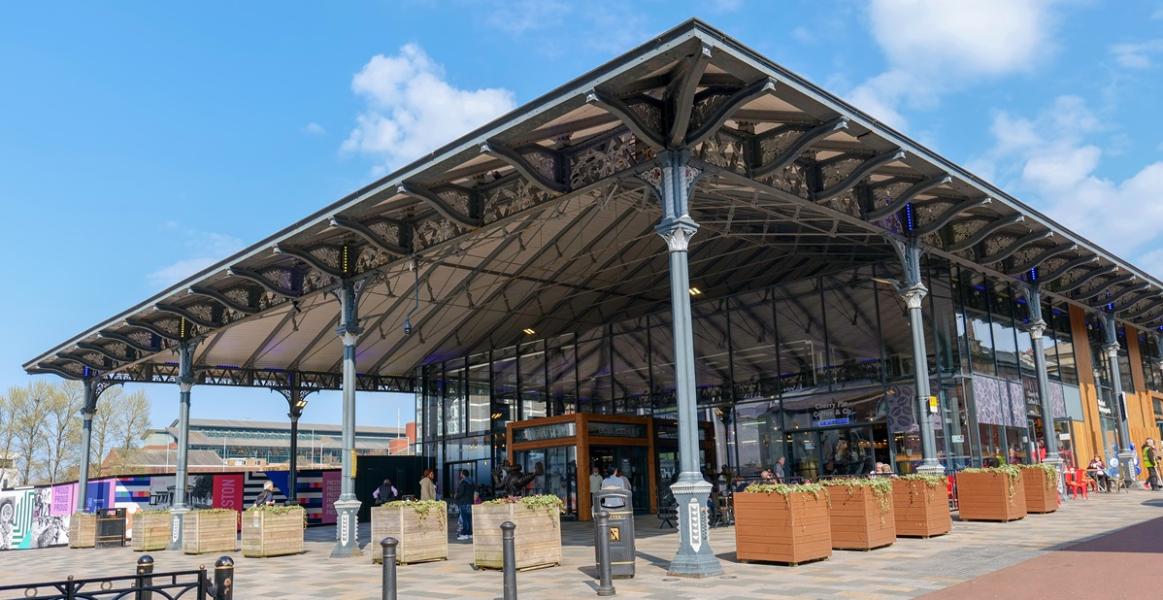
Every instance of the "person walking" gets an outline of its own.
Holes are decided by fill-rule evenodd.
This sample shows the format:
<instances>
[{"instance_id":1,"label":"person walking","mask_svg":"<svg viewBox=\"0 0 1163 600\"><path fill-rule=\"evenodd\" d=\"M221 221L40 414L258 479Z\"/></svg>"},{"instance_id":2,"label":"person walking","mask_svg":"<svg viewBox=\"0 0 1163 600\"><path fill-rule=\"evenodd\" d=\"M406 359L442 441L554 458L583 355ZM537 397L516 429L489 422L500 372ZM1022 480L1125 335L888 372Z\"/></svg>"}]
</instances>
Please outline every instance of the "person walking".
<instances>
[{"instance_id":1,"label":"person walking","mask_svg":"<svg viewBox=\"0 0 1163 600\"><path fill-rule=\"evenodd\" d=\"M475 487L470 480L468 470L460 470L459 479L454 498L454 503L458 506L460 530L456 540L463 541L472 539L472 516L471 512L475 497Z\"/></svg>"},{"instance_id":2,"label":"person walking","mask_svg":"<svg viewBox=\"0 0 1163 600\"><path fill-rule=\"evenodd\" d=\"M1160 483L1158 480L1156 467L1158 463L1158 457L1154 445L1154 440L1148 437L1141 448L1143 469L1146 471L1147 477L1146 485L1153 491L1160 489Z\"/></svg>"},{"instance_id":3,"label":"person walking","mask_svg":"<svg viewBox=\"0 0 1163 600\"><path fill-rule=\"evenodd\" d=\"M591 496L591 506L596 506L596 497L602 486L603 478L601 475L600 470L597 466L593 466L588 479L589 485L589 492Z\"/></svg>"},{"instance_id":4,"label":"person walking","mask_svg":"<svg viewBox=\"0 0 1163 600\"><path fill-rule=\"evenodd\" d=\"M420 485L420 500L436 500L436 486L434 481L435 477L435 472L431 469L425 469L419 483Z\"/></svg>"},{"instance_id":5,"label":"person walking","mask_svg":"<svg viewBox=\"0 0 1163 600\"><path fill-rule=\"evenodd\" d=\"M398 498L398 491L392 483L390 479L385 478L383 482L373 493L373 499L376 505L381 505L394 500Z\"/></svg>"},{"instance_id":6,"label":"person walking","mask_svg":"<svg viewBox=\"0 0 1163 600\"><path fill-rule=\"evenodd\" d=\"M263 484L263 488L258 495L257 495L253 504L254 507L267 506L273 506L275 503L275 488L273 482L268 480Z\"/></svg>"}]
</instances>

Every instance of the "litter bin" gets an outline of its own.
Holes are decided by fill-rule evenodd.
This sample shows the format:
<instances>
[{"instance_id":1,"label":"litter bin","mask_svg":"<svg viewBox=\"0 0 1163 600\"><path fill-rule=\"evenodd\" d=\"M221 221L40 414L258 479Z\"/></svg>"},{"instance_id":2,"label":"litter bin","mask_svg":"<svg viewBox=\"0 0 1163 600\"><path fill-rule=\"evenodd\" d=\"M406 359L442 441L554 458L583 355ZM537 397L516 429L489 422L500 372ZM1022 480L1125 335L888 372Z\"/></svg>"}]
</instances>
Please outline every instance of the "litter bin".
<instances>
[{"instance_id":1,"label":"litter bin","mask_svg":"<svg viewBox=\"0 0 1163 600\"><path fill-rule=\"evenodd\" d=\"M126 508L110 508L98 510L96 520L96 547L124 546L126 539Z\"/></svg>"},{"instance_id":2,"label":"litter bin","mask_svg":"<svg viewBox=\"0 0 1163 600\"><path fill-rule=\"evenodd\" d=\"M634 516L631 491L620 488L603 488L597 492L597 504L594 509L595 515L598 510L606 510L609 514L608 538L609 542L609 558L611 565L611 575L615 578L632 578L635 574L635 539ZM595 520L595 560L597 560L598 529Z\"/></svg>"}]
</instances>

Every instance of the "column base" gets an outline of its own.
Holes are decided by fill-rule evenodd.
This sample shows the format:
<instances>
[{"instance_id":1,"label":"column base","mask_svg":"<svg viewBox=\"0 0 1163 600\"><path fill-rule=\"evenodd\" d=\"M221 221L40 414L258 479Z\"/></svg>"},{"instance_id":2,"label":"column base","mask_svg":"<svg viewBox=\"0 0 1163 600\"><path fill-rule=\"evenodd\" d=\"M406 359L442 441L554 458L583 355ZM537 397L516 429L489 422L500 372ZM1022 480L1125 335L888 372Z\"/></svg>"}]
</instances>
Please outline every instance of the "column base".
<instances>
[{"instance_id":1,"label":"column base","mask_svg":"<svg viewBox=\"0 0 1163 600\"><path fill-rule=\"evenodd\" d=\"M1134 463L1135 453L1128 451L1123 451L1116 453L1119 460L1119 467L1120 477L1123 481L1123 485L1133 490L1137 484L1137 479L1134 473Z\"/></svg>"},{"instance_id":2,"label":"column base","mask_svg":"<svg viewBox=\"0 0 1163 600\"><path fill-rule=\"evenodd\" d=\"M1064 475L1063 462L1060 456L1056 454L1054 455L1048 455L1042 462L1045 464L1053 466L1057 470L1056 485L1059 496L1065 498L1066 493Z\"/></svg>"},{"instance_id":3,"label":"column base","mask_svg":"<svg viewBox=\"0 0 1163 600\"><path fill-rule=\"evenodd\" d=\"M359 500L350 499L348 500L339 500L334 503L336 511L337 542L330 555L333 558L344 558L362 556L362 552L359 546L358 537L358 512L362 504Z\"/></svg>"},{"instance_id":4,"label":"column base","mask_svg":"<svg viewBox=\"0 0 1163 600\"><path fill-rule=\"evenodd\" d=\"M668 568L667 575L674 576L699 578L717 576L723 573L720 562L711 549L708 536L708 514L707 503L712 485L704 480L700 474L692 472L683 472L677 482L670 487L678 505L677 518L677 527L680 533L680 545L677 553Z\"/></svg>"},{"instance_id":5,"label":"column base","mask_svg":"<svg viewBox=\"0 0 1163 600\"><path fill-rule=\"evenodd\" d=\"M167 550L173 550L180 551L183 549L184 531L184 517L191 510L187 507L172 507L170 511L172 519L171 526L171 538L170 543L167 547Z\"/></svg>"}]
</instances>

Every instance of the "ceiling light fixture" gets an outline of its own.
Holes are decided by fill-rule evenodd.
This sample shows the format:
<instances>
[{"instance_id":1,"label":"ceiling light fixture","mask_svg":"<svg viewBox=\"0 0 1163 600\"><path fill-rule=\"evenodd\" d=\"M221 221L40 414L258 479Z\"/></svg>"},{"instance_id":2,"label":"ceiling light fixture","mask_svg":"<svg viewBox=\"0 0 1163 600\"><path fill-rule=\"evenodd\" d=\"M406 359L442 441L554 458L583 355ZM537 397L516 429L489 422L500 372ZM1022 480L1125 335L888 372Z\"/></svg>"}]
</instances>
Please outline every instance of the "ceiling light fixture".
<instances>
[{"instance_id":1,"label":"ceiling light fixture","mask_svg":"<svg viewBox=\"0 0 1163 600\"><path fill-rule=\"evenodd\" d=\"M699 288L695 287L689 287L689 292L691 296L697 296L702 294L703 293Z\"/></svg>"},{"instance_id":2,"label":"ceiling light fixture","mask_svg":"<svg viewBox=\"0 0 1163 600\"><path fill-rule=\"evenodd\" d=\"M531 328L524 328L523 331L526 335L533 335L537 332Z\"/></svg>"}]
</instances>

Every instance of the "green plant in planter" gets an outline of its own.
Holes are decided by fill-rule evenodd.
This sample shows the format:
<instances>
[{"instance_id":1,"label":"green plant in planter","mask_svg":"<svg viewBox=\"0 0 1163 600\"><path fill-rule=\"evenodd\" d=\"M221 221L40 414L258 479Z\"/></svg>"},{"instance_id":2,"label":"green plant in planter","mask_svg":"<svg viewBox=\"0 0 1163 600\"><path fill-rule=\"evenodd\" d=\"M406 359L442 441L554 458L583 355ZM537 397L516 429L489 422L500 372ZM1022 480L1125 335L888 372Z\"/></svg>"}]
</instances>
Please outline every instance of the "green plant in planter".
<instances>
[{"instance_id":1,"label":"green plant in planter","mask_svg":"<svg viewBox=\"0 0 1163 600\"><path fill-rule=\"evenodd\" d=\"M1044 472L1045 487L1048 493L1056 493L1057 487L1058 471L1056 467L1050 464L1042 463L1027 465L1020 465L1019 468L1032 470L1036 469Z\"/></svg>"},{"instance_id":2,"label":"green plant in planter","mask_svg":"<svg viewBox=\"0 0 1163 600\"><path fill-rule=\"evenodd\" d=\"M822 485L831 488L847 488L850 497L856 488L870 488L880 507L882 520L891 507L892 480L888 478L882 477L871 478L867 477L845 477L822 481Z\"/></svg>"},{"instance_id":3,"label":"green plant in planter","mask_svg":"<svg viewBox=\"0 0 1163 600\"><path fill-rule=\"evenodd\" d=\"M777 483L773 484L767 483L752 483L745 488L745 492L750 493L777 494L783 496L786 502L790 504L790 494L797 493L802 493L811 494L815 499L820 499L822 495L826 501L830 502L827 489L824 485L817 483L787 484Z\"/></svg>"},{"instance_id":4,"label":"green plant in planter","mask_svg":"<svg viewBox=\"0 0 1163 600\"><path fill-rule=\"evenodd\" d=\"M418 513L420 520L424 520L434 511L438 514L446 513L447 509L447 505L444 501L432 500L398 500L385 503L384 506L391 508L406 508Z\"/></svg>"},{"instance_id":5,"label":"green plant in planter","mask_svg":"<svg viewBox=\"0 0 1163 600\"><path fill-rule=\"evenodd\" d=\"M915 473L901 476L898 478L905 481L918 481L923 482L928 488L936 488L946 484L946 480L943 476L928 474Z\"/></svg>"},{"instance_id":6,"label":"green plant in planter","mask_svg":"<svg viewBox=\"0 0 1163 600\"><path fill-rule=\"evenodd\" d=\"M493 505L514 504L520 504L530 510L537 510L554 508L559 511L563 511L564 503L560 498L555 495L549 494L537 495L520 497L516 496L511 496L498 498L484 502L483 504Z\"/></svg>"},{"instance_id":7,"label":"green plant in planter","mask_svg":"<svg viewBox=\"0 0 1163 600\"><path fill-rule=\"evenodd\" d=\"M252 513L257 511L266 512L275 515L281 515L299 511L305 511L301 506L295 505L260 505L258 506L252 506L244 511L248 513ZM221 509L225 511L229 509Z\"/></svg>"},{"instance_id":8,"label":"green plant in planter","mask_svg":"<svg viewBox=\"0 0 1163 600\"><path fill-rule=\"evenodd\" d=\"M227 513L236 514L239 512L237 510L225 508L204 508L198 509L195 512L203 514L218 514Z\"/></svg>"},{"instance_id":9,"label":"green plant in planter","mask_svg":"<svg viewBox=\"0 0 1163 600\"><path fill-rule=\"evenodd\" d=\"M1011 504L1016 494L1016 488L1021 475L1021 471L1017 466L1009 464L1003 464L996 467L973 468L975 467L964 468L962 472L969 473L985 473L997 475L1003 475L1007 477L1007 490L1008 500Z\"/></svg>"}]
</instances>

